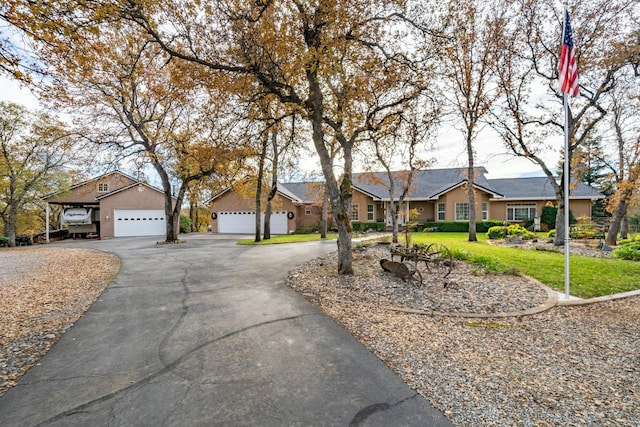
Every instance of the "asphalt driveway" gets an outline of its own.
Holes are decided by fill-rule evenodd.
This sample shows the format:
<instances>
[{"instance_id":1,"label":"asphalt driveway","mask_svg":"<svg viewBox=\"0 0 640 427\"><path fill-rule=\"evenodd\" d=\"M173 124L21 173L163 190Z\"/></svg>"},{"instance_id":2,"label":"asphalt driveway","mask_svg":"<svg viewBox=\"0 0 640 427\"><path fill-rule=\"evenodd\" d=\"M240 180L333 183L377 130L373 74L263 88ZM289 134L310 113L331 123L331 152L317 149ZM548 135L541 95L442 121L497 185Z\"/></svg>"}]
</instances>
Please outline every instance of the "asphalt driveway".
<instances>
[{"instance_id":1,"label":"asphalt driveway","mask_svg":"<svg viewBox=\"0 0 640 427\"><path fill-rule=\"evenodd\" d=\"M233 236L188 235L186 244L156 245L156 238L128 238L99 241L64 241L51 245L89 247L116 253L122 260L121 271L99 299L34 368L0 400L0 425L7 426L188 426L235 425L290 426L405 425L442 426L451 424L330 318L282 284L290 267L335 249L335 241L289 245L237 246Z\"/></svg>"}]
</instances>

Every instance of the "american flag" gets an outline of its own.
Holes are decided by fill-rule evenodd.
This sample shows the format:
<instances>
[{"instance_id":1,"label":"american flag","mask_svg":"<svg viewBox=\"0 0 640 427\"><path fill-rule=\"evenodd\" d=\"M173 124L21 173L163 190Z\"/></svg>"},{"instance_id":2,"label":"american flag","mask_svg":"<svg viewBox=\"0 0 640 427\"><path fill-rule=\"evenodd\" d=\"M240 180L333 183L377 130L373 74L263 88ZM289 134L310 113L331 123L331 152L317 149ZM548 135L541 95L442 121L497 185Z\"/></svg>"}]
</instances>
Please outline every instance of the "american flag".
<instances>
[{"instance_id":1,"label":"american flag","mask_svg":"<svg viewBox=\"0 0 640 427\"><path fill-rule=\"evenodd\" d=\"M569 18L569 12L565 9L563 40L558 68L559 74L560 91L568 94L573 97L577 97L579 93L577 62L573 40L573 36Z\"/></svg>"}]
</instances>

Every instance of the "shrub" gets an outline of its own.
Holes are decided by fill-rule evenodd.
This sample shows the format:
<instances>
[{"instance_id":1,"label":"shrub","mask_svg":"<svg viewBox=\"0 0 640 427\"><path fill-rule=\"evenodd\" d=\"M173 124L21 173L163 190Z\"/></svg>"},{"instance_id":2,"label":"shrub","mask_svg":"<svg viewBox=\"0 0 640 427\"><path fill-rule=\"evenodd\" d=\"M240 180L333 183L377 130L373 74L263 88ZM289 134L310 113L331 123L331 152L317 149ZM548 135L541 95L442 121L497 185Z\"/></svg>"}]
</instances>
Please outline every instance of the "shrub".
<instances>
[{"instance_id":1,"label":"shrub","mask_svg":"<svg viewBox=\"0 0 640 427\"><path fill-rule=\"evenodd\" d=\"M555 229L555 224L558 208L550 206L545 206L542 210L540 218L541 218L541 224L545 224L551 229ZM570 224L576 224L576 219L571 211L569 211L569 218Z\"/></svg>"},{"instance_id":2,"label":"shrub","mask_svg":"<svg viewBox=\"0 0 640 427\"><path fill-rule=\"evenodd\" d=\"M487 231L487 235L489 239L494 240L498 239L502 239L506 237L505 231L505 227L503 226L495 226L491 228Z\"/></svg>"},{"instance_id":3,"label":"shrub","mask_svg":"<svg viewBox=\"0 0 640 427\"><path fill-rule=\"evenodd\" d=\"M431 221L427 222L418 222L416 230L419 231L430 231L453 232L469 232L469 222ZM476 222L476 232L486 232L493 226L502 225L503 221L494 220L489 221L484 221Z\"/></svg>"},{"instance_id":4,"label":"shrub","mask_svg":"<svg viewBox=\"0 0 640 427\"><path fill-rule=\"evenodd\" d=\"M315 223L317 224L313 224L303 227L299 228L295 230L295 234L311 234L318 233L321 231L321 227L320 223Z\"/></svg>"},{"instance_id":5,"label":"shrub","mask_svg":"<svg viewBox=\"0 0 640 427\"><path fill-rule=\"evenodd\" d=\"M450 250L452 256L454 260L464 261L468 260L471 256L468 252L458 248L454 248Z\"/></svg>"},{"instance_id":6,"label":"shrub","mask_svg":"<svg viewBox=\"0 0 640 427\"><path fill-rule=\"evenodd\" d=\"M189 233L191 230L192 225L192 221L189 217L181 215L180 218L180 223L179 228L181 233Z\"/></svg>"},{"instance_id":7,"label":"shrub","mask_svg":"<svg viewBox=\"0 0 640 427\"><path fill-rule=\"evenodd\" d=\"M508 236L517 236L524 240L528 240L534 238L535 234L529 231L525 228L517 224L512 224L507 227L505 236L505 226L496 226L492 227L488 230L487 235L489 239L500 239L505 238Z\"/></svg>"},{"instance_id":8,"label":"shrub","mask_svg":"<svg viewBox=\"0 0 640 427\"><path fill-rule=\"evenodd\" d=\"M357 232L376 231L380 232L385 231L386 227L385 222L352 222L352 227L353 231Z\"/></svg>"},{"instance_id":9,"label":"shrub","mask_svg":"<svg viewBox=\"0 0 640 427\"><path fill-rule=\"evenodd\" d=\"M618 246L616 250L614 251L614 255L618 258L626 260L640 261L640 240L632 240L624 243Z\"/></svg>"}]
</instances>

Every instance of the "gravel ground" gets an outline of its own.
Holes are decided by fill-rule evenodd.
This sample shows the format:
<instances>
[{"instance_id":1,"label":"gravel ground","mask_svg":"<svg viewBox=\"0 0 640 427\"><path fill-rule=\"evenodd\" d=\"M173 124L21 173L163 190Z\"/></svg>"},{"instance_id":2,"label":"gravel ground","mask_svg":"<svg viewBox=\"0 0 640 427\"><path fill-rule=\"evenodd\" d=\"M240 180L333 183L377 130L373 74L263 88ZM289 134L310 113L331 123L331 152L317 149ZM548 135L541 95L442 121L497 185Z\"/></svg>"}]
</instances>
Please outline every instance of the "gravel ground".
<instances>
[{"instance_id":1,"label":"gravel ground","mask_svg":"<svg viewBox=\"0 0 640 427\"><path fill-rule=\"evenodd\" d=\"M335 254L309 262L290 273L288 284L301 293L341 324L400 376L411 387L419 392L458 426L640 426L640 323L640 297L576 307L558 307L530 316L473 319L450 316L474 312L486 314L530 308L542 302L547 294L526 279L515 276L474 274L468 266L457 263L449 287L425 274L428 283L419 289L382 271L377 261L382 258L389 258L387 249L374 246L355 256L354 264L355 276L338 277ZM446 311L449 315L432 315L431 309ZM424 314L412 313L417 308Z\"/></svg>"},{"instance_id":2,"label":"gravel ground","mask_svg":"<svg viewBox=\"0 0 640 427\"><path fill-rule=\"evenodd\" d=\"M83 249L69 249L42 247L0 249L0 397L16 383L20 377L40 359L61 336L90 306L101 293L119 268L119 259L114 255Z\"/></svg>"}]
</instances>

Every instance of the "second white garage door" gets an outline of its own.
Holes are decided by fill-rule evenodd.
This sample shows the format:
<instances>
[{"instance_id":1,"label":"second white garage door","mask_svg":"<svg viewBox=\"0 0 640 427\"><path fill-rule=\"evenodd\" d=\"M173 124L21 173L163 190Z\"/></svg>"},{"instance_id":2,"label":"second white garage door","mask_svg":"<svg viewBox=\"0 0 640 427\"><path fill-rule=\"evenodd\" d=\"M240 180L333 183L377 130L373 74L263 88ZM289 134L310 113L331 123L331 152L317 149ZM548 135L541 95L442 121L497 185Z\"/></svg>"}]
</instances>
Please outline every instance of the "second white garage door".
<instances>
[{"instance_id":1,"label":"second white garage door","mask_svg":"<svg viewBox=\"0 0 640 427\"><path fill-rule=\"evenodd\" d=\"M145 236L166 235L166 222L164 210L130 210L116 209L114 212L114 237L137 236Z\"/></svg>"},{"instance_id":2,"label":"second white garage door","mask_svg":"<svg viewBox=\"0 0 640 427\"><path fill-rule=\"evenodd\" d=\"M255 234L255 212L246 211L248 212L221 212L217 213L218 225L218 233L249 234ZM288 221L286 212L274 212L271 216L270 226L272 234L288 234L288 229L287 225ZM264 231L264 214L262 214L262 227Z\"/></svg>"}]
</instances>

